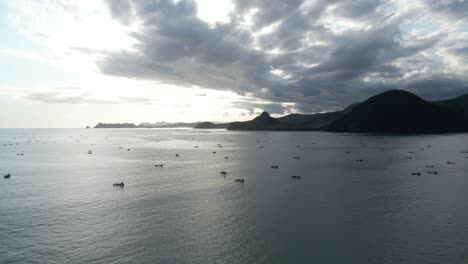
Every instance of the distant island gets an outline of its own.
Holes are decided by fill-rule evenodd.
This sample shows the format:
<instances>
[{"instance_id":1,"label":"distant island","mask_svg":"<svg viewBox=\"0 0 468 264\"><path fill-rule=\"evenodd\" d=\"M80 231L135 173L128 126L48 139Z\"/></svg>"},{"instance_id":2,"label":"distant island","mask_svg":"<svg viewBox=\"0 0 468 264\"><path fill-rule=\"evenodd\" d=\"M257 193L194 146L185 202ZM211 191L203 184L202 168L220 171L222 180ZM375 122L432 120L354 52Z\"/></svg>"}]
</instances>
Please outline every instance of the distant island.
<instances>
[{"instance_id":1,"label":"distant island","mask_svg":"<svg viewBox=\"0 0 468 264\"><path fill-rule=\"evenodd\" d=\"M117 124L108 124L100 123L94 128L150 128L191 127L199 129L218 129L264 131L318 131L362 133L445 133L468 132L468 94L451 99L440 101L427 101L409 92L401 90L390 90L371 97L363 102L353 104L343 110L334 112L310 114L292 114L277 118L273 118L266 112L249 121L225 123L204 122L184 123L156 123L159 125L152 125L148 123L137 125L131 123Z\"/></svg>"}]
</instances>

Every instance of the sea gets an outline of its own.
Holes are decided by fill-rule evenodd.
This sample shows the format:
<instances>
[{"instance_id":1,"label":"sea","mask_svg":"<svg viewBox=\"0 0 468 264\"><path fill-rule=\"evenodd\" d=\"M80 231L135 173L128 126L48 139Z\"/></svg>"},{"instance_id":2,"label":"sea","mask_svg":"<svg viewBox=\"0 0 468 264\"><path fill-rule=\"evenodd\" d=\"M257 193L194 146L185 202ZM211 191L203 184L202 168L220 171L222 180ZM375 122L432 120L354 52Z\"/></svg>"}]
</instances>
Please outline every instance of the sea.
<instances>
[{"instance_id":1,"label":"sea","mask_svg":"<svg viewBox=\"0 0 468 264\"><path fill-rule=\"evenodd\" d=\"M0 129L0 263L243 263L335 263L339 264L388 263L428 263L453 264L468 263L468 134L424 135L355 134L314 132L254 132L182 128L178 129ZM11 174L11 178L3 179L5 174ZM123 182L125 187L112 185Z\"/></svg>"}]
</instances>

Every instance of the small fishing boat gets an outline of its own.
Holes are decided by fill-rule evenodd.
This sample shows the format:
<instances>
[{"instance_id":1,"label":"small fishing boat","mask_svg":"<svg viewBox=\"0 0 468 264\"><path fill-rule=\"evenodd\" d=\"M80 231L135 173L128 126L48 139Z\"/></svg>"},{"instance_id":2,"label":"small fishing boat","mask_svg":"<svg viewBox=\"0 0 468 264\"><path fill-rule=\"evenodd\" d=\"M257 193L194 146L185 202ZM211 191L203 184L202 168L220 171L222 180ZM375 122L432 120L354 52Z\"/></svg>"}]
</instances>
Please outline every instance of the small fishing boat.
<instances>
[{"instance_id":1,"label":"small fishing boat","mask_svg":"<svg viewBox=\"0 0 468 264\"><path fill-rule=\"evenodd\" d=\"M123 188L124 187L124 183L122 182L120 183L114 183L113 186L115 187L119 187Z\"/></svg>"}]
</instances>

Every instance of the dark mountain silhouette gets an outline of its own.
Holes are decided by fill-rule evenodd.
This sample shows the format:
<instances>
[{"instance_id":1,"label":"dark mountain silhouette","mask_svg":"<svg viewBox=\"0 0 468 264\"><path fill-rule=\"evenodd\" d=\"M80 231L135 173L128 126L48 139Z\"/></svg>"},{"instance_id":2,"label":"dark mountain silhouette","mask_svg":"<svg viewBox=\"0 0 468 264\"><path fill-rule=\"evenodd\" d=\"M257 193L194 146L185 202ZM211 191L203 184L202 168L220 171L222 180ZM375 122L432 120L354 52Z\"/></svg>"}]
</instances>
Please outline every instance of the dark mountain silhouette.
<instances>
[{"instance_id":1,"label":"dark mountain silhouette","mask_svg":"<svg viewBox=\"0 0 468 264\"><path fill-rule=\"evenodd\" d=\"M292 114L282 117L275 119L292 127L313 129L319 129L325 127L345 114L341 111L336 112L322 113L303 115L305 114Z\"/></svg>"},{"instance_id":2,"label":"dark mountain silhouette","mask_svg":"<svg viewBox=\"0 0 468 264\"><path fill-rule=\"evenodd\" d=\"M446 100L433 102L435 104L451 109L451 110L462 114L467 117L468 117L468 94L466 94L455 98Z\"/></svg>"},{"instance_id":3,"label":"dark mountain silhouette","mask_svg":"<svg viewBox=\"0 0 468 264\"><path fill-rule=\"evenodd\" d=\"M461 114L444 107L436 104L430 103L411 93L400 90L391 90L372 97L356 106L347 114L330 125L327 130L338 132L370 132L393 133L440 133L461 132L468 131L468 120Z\"/></svg>"},{"instance_id":4,"label":"dark mountain silhouette","mask_svg":"<svg viewBox=\"0 0 468 264\"><path fill-rule=\"evenodd\" d=\"M342 117L347 113L353 109L358 104L354 104L341 111L329 112L325 113L307 114L298 114L296 113L275 119L281 122L290 125L291 129L295 127L295 130L322 130L335 121Z\"/></svg>"},{"instance_id":5,"label":"dark mountain silhouette","mask_svg":"<svg viewBox=\"0 0 468 264\"><path fill-rule=\"evenodd\" d=\"M144 123L137 126L133 124L109 124L99 123L95 128L134 128L143 127L148 128L155 127L159 128L190 127L202 129L219 128L226 128L230 130L260 130L283 131L303 131L310 130L340 132L390 133L439 133L468 132L468 94L452 99L434 102L429 102L409 92L398 90L391 90L374 96L363 102L353 104L341 111L311 114L292 114L277 118L273 118L266 111L251 121L226 123L222 124L210 122L178 123L158 123L154 124Z\"/></svg>"},{"instance_id":6,"label":"dark mountain silhouette","mask_svg":"<svg viewBox=\"0 0 468 264\"><path fill-rule=\"evenodd\" d=\"M206 129L227 128L229 125L229 123L221 123L217 124L212 122L201 122L194 128L201 129Z\"/></svg>"},{"instance_id":7,"label":"dark mountain silhouette","mask_svg":"<svg viewBox=\"0 0 468 264\"><path fill-rule=\"evenodd\" d=\"M261 115L250 121L240 122L233 122L228 126L228 130L272 130L293 131L316 130L325 130L325 128L333 122L342 117L358 104L354 104L343 110L334 112L310 114L300 114L296 113L277 118L271 117L267 112L263 112Z\"/></svg>"},{"instance_id":8,"label":"dark mountain silhouette","mask_svg":"<svg viewBox=\"0 0 468 264\"><path fill-rule=\"evenodd\" d=\"M263 112L260 116L257 117L252 120L243 122L231 122L227 128L229 130L290 130L290 126L277 120L276 119L271 117L267 112Z\"/></svg>"}]
</instances>

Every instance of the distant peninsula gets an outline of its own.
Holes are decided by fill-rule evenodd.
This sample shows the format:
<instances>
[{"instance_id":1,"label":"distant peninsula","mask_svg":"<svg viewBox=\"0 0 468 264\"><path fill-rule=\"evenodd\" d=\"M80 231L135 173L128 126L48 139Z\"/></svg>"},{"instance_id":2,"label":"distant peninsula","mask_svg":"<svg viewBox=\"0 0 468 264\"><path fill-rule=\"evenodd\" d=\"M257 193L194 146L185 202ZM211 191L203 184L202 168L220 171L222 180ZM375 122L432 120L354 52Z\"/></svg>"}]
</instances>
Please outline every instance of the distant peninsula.
<instances>
[{"instance_id":1,"label":"distant peninsula","mask_svg":"<svg viewBox=\"0 0 468 264\"><path fill-rule=\"evenodd\" d=\"M229 125L229 123L221 123L205 122L201 122L194 128L201 129L218 129L227 128Z\"/></svg>"},{"instance_id":2,"label":"distant peninsula","mask_svg":"<svg viewBox=\"0 0 468 264\"><path fill-rule=\"evenodd\" d=\"M133 123L99 123L93 128L168 128L187 127L195 127L202 122L185 123L181 122L179 123L175 123L159 122L154 124L148 123L144 123L137 125Z\"/></svg>"},{"instance_id":3,"label":"distant peninsula","mask_svg":"<svg viewBox=\"0 0 468 264\"><path fill-rule=\"evenodd\" d=\"M217 129L263 131L318 131L360 133L398 133L402 134L415 133L447 133L468 132L468 94L451 99L440 101L427 101L410 92L399 90L390 90L371 97L363 102L353 104L343 110L325 113L307 114L292 114L276 118L272 117L266 112L249 121L225 123L204 122L184 123L171 123L161 122L154 124L144 123L137 125L131 123L115 124L98 123L94 128L155 128L192 127L198 129Z\"/></svg>"},{"instance_id":4,"label":"distant peninsula","mask_svg":"<svg viewBox=\"0 0 468 264\"><path fill-rule=\"evenodd\" d=\"M136 128L137 126L135 124L131 123L99 123L93 128Z\"/></svg>"}]
</instances>

